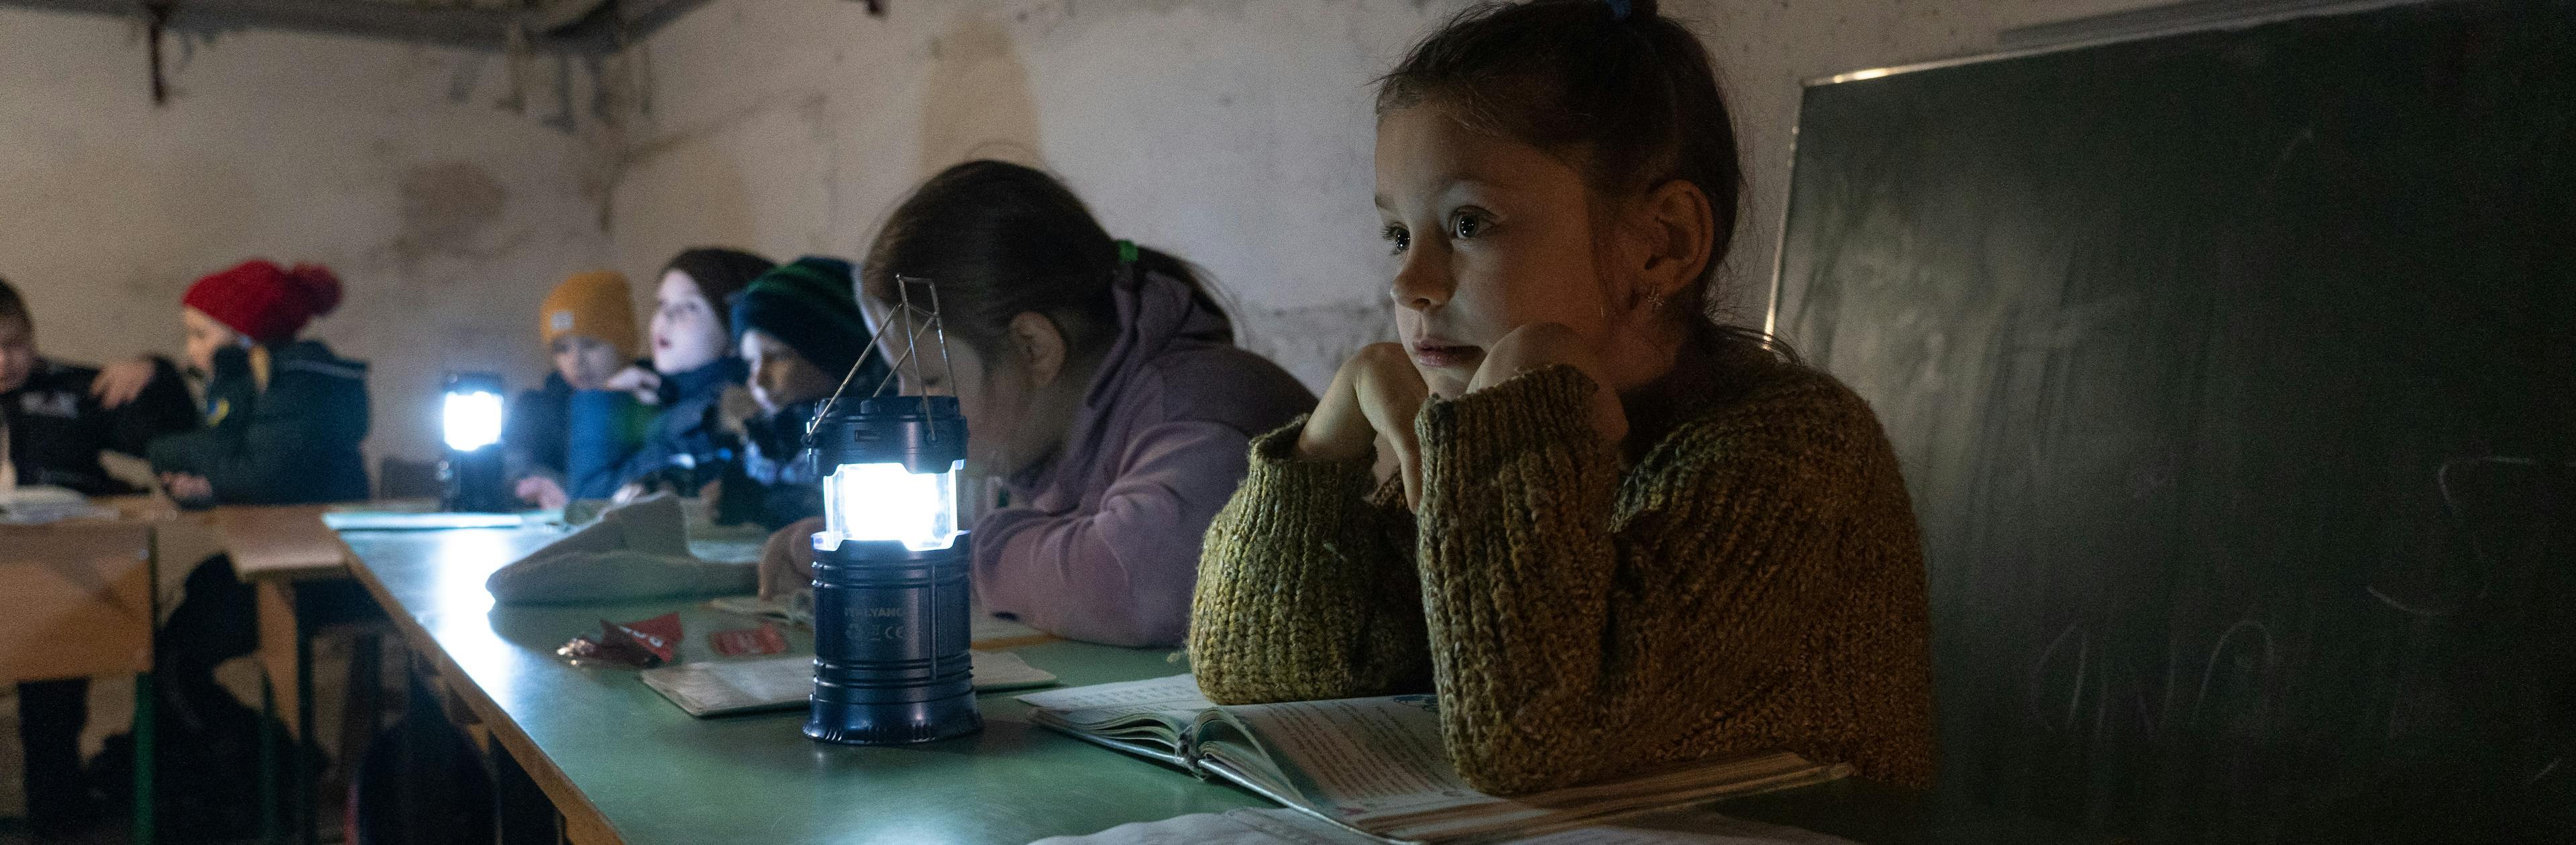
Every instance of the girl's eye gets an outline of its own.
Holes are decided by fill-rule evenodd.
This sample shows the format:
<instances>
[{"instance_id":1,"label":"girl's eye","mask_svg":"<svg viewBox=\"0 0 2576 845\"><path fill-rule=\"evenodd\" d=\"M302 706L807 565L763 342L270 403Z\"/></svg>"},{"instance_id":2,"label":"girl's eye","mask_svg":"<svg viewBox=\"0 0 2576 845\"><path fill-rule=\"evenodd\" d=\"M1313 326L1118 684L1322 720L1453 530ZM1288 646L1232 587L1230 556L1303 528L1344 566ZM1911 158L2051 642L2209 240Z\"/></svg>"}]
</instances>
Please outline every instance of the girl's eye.
<instances>
[{"instance_id":1,"label":"girl's eye","mask_svg":"<svg viewBox=\"0 0 2576 845\"><path fill-rule=\"evenodd\" d=\"M1392 244L1392 251L1396 254L1403 254L1409 247L1410 236L1408 231L1401 226L1389 225L1382 230L1382 237Z\"/></svg>"},{"instance_id":2,"label":"girl's eye","mask_svg":"<svg viewBox=\"0 0 2576 845\"><path fill-rule=\"evenodd\" d=\"M1461 214L1452 221L1452 234L1459 239L1471 239L1476 237L1484 230L1486 222L1476 215L1470 214Z\"/></svg>"}]
</instances>

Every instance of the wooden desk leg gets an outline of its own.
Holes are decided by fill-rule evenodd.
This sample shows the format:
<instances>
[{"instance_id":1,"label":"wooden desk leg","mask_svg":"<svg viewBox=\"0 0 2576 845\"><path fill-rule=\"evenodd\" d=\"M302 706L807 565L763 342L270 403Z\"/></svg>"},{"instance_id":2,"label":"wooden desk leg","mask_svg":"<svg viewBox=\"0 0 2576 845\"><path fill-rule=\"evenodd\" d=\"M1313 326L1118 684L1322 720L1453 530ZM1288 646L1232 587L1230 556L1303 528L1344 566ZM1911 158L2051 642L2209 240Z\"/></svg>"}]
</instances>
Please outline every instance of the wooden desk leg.
<instances>
[{"instance_id":1,"label":"wooden desk leg","mask_svg":"<svg viewBox=\"0 0 2576 845\"><path fill-rule=\"evenodd\" d=\"M290 736L302 736L301 722L294 721L303 711L303 689L298 678L299 623L296 612L293 587L285 583L264 580L255 583L259 648L258 658L265 676L274 688L278 715L288 720L285 726Z\"/></svg>"},{"instance_id":2,"label":"wooden desk leg","mask_svg":"<svg viewBox=\"0 0 2576 845\"><path fill-rule=\"evenodd\" d=\"M283 836L276 782L279 773L277 753L282 732L278 728L278 714L275 702L274 683L264 670L261 682L261 710L259 760L260 840L267 845L281 845Z\"/></svg>"},{"instance_id":3,"label":"wooden desk leg","mask_svg":"<svg viewBox=\"0 0 2576 845\"><path fill-rule=\"evenodd\" d=\"M157 693L154 674L148 671L136 674L134 721L132 732L134 738L133 783L135 800L132 833L133 841L139 845L152 845L156 842L157 796L155 788L157 743Z\"/></svg>"},{"instance_id":4,"label":"wooden desk leg","mask_svg":"<svg viewBox=\"0 0 2576 845\"><path fill-rule=\"evenodd\" d=\"M315 723L313 696L311 640L298 621L295 652L296 670L297 740L292 750L295 776L296 808L295 819L304 845L319 845L320 840L318 812L319 799L315 794L317 777L315 755L308 752L307 746L320 744L312 740L311 726Z\"/></svg>"},{"instance_id":5,"label":"wooden desk leg","mask_svg":"<svg viewBox=\"0 0 2576 845\"><path fill-rule=\"evenodd\" d=\"M305 727L313 723L311 639L297 613L296 588L291 582L264 580L255 583L259 637L259 657L271 699L270 708L286 726L286 765L291 779L285 821L295 832L292 839L311 845L319 843L318 817L312 756L306 752L310 731ZM266 841L278 841L271 830L263 830Z\"/></svg>"}]
</instances>

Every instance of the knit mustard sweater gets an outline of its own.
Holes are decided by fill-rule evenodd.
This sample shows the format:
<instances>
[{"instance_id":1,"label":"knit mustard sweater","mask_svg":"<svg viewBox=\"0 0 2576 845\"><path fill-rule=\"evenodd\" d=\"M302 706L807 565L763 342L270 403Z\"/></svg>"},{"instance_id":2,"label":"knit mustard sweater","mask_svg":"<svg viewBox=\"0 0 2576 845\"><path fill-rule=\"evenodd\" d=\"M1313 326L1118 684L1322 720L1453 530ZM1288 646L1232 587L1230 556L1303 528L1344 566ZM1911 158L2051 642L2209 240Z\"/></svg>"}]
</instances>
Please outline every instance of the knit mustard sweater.
<instances>
[{"instance_id":1,"label":"knit mustard sweater","mask_svg":"<svg viewBox=\"0 0 2576 845\"><path fill-rule=\"evenodd\" d=\"M1827 375L1746 347L1716 356L1712 394L1686 404L1681 419L1631 463L1589 429L1587 407L1595 384L1570 366L1542 369L1450 402L1432 398L1416 419L1424 474L1418 514L1405 511L1398 488L1373 481L1368 464L1294 460L1302 421L1254 440L1250 475L1208 532L1188 642L1202 691L1219 703L1331 699L1436 689L1449 756L1468 783L1491 793L1522 794L1699 758L1780 749L1854 765L1861 776L1921 788L1933 777L1925 576L1916 525L1891 446L1866 403Z\"/></svg>"}]
</instances>

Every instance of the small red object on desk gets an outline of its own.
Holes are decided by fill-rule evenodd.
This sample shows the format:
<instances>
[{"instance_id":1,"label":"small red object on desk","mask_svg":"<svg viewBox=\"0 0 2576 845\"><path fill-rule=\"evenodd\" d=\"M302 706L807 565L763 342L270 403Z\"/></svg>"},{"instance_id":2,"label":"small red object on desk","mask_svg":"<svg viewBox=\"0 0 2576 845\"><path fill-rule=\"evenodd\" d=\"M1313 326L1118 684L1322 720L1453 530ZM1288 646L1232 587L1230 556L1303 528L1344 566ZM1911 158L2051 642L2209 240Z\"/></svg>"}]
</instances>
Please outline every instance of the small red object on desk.
<instances>
[{"instance_id":1,"label":"small red object on desk","mask_svg":"<svg viewBox=\"0 0 2576 845\"><path fill-rule=\"evenodd\" d=\"M786 638L775 623L765 623L757 628L732 629L713 632L709 635L711 647L720 655L729 657L766 655L782 653L787 649Z\"/></svg>"},{"instance_id":2,"label":"small red object on desk","mask_svg":"<svg viewBox=\"0 0 2576 845\"><path fill-rule=\"evenodd\" d=\"M676 648L682 637L682 624L676 612L648 619L620 624L601 620L602 634L597 641L587 637L577 637L558 650L559 655L579 661L595 661L615 663L641 668L651 668L676 660Z\"/></svg>"}]
</instances>

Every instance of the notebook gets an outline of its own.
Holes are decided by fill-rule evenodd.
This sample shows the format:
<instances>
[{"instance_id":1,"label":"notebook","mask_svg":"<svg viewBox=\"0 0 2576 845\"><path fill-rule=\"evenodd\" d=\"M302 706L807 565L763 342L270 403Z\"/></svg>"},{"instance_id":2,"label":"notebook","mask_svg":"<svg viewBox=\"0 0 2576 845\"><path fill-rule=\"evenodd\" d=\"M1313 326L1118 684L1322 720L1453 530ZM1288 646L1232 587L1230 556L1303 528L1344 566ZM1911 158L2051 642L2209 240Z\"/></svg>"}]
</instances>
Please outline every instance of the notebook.
<instances>
[{"instance_id":1,"label":"notebook","mask_svg":"<svg viewBox=\"0 0 2576 845\"><path fill-rule=\"evenodd\" d=\"M1190 675L1025 694L1018 699L1035 707L1030 720L1100 745L1232 782L1274 801L1361 834L1392 843L1470 843L1525 838L1710 800L1825 782L1848 775L1848 766L1815 763L1791 752L1772 752L1708 760L1613 781L1506 798L1479 792L1459 778L1445 752L1435 696L1417 695L1221 706L1204 699Z\"/></svg>"}]
</instances>

